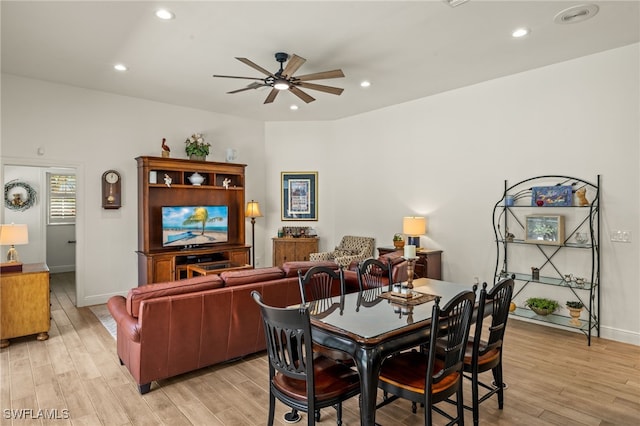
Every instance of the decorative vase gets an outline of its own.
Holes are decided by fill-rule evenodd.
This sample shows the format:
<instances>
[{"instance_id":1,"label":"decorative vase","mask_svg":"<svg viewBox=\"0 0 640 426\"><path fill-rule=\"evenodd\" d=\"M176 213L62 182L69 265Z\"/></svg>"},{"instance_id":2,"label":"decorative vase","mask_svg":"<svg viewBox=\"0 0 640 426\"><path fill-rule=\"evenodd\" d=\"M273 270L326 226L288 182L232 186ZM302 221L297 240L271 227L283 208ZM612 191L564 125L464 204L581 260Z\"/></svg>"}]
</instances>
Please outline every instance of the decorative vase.
<instances>
[{"instance_id":1,"label":"decorative vase","mask_svg":"<svg viewBox=\"0 0 640 426\"><path fill-rule=\"evenodd\" d=\"M204 181L204 177L197 172L196 172L191 175L188 178L192 185L196 186L200 186Z\"/></svg>"},{"instance_id":2,"label":"decorative vase","mask_svg":"<svg viewBox=\"0 0 640 426\"><path fill-rule=\"evenodd\" d=\"M509 311L512 312L514 312L515 311L517 307L515 303L513 302L511 302L509 307Z\"/></svg>"},{"instance_id":3,"label":"decorative vase","mask_svg":"<svg viewBox=\"0 0 640 426\"><path fill-rule=\"evenodd\" d=\"M200 155L191 154L189 157L190 160L201 161L205 161L206 156Z\"/></svg>"},{"instance_id":4,"label":"decorative vase","mask_svg":"<svg viewBox=\"0 0 640 426\"><path fill-rule=\"evenodd\" d=\"M399 250L399 249L403 249L405 242L402 240L395 240L394 242L393 240L394 246L395 248Z\"/></svg>"},{"instance_id":5,"label":"decorative vase","mask_svg":"<svg viewBox=\"0 0 640 426\"><path fill-rule=\"evenodd\" d=\"M581 324L580 317L582 309L583 308L568 308L570 312L571 320L568 322L573 325L580 326Z\"/></svg>"}]
</instances>

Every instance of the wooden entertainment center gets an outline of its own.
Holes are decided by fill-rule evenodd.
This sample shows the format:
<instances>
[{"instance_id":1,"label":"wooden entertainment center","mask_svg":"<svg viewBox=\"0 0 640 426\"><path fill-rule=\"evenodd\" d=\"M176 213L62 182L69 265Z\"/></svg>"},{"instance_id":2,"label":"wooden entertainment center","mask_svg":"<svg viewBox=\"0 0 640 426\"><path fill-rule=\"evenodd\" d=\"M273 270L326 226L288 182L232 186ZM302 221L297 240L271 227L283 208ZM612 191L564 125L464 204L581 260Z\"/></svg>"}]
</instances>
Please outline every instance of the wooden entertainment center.
<instances>
[{"instance_id":1,"label":"wooden entertainment center","mask_svg":"<svg viewBox=\"0 0 640 426\"><path fill-rule=\"evenodd\" d=\"M142 156L136 158L138 169L138 285L176 280L186 278L188 265L226 261L243 266L249 264L249 254L250 246L245 245L245 194L244 190L246 165L242 164L212 162ZM228 242L192 248L162 247L162 206L191 206L206 205L226 205L228 209ZM205 180L199 185L191 183L189 178L195 173L201 175Z\"/></svg>"}]
</instances>

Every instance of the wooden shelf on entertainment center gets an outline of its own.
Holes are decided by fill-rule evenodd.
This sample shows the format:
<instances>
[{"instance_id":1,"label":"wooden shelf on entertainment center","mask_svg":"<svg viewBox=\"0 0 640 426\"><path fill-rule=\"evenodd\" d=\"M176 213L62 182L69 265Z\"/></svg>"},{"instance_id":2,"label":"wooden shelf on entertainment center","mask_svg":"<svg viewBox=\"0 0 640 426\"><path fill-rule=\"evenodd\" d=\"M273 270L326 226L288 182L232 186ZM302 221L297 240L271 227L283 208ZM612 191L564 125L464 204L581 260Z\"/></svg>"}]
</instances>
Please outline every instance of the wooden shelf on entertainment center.
<instances>
[{"instance_id":1,"label":"wooden shelf on entertainment center","mask_svg":"<svg viewBox=\"0 0 640 426\"><path fill-rule=\"evenodd\" d=\"M246 164L238 164L142 156L136 158L138 169L138 285L186 278L187 263L183 259L190 255L190 261L196 262L227 260L237 263L249 263L249 246L245 246L245 193L244 189ZM184 205L226 205L228 209L228 242L217 245L188 249L178 248L170 249L162 246L162 216L161 211L163 206L181 206ZM196 172L205 178L201 185L190 185L189 177ZM171 179L170 185L165 184L165 175ZM223 184L225 178L229 182L228 189Z\"/></svg>"}]
</instances>

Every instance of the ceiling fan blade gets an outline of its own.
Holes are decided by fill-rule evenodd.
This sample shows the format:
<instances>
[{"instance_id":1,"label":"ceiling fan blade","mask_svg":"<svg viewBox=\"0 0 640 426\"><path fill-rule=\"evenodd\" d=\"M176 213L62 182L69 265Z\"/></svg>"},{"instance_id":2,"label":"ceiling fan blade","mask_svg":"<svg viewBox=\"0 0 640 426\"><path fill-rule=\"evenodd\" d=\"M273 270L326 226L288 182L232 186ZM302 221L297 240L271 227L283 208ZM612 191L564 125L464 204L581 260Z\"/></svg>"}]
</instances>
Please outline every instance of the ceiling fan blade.
<instances>
[{"instance_id":1,"label":"ceiling fan blade","mask_svg":"<svg viewBox=\"0 0 640 426\"><path fill-rule=\"evenodd\" d=\"M237 93L248 90L257 89L257 88L267 86L266 84L260 84L256 82L250 83L247 87L228 92L226 93L228 94L232 94Z\"/></svg>"},{"instance_id":2,"label":"ceiling fan blade","mask_svg":"<svg viewBox=\"0 0 640 426\"><path fill-rule=\"evenodd\" d=\"M236 57L236 59L253 68L268 76L273 76L273 74L265 69L256 64L250 60L246 58L242 58Z\"/></svg>"},{"instance_id":3,"label":"ceiling fan blade","mask_svg":"<svg viewBox=\"0 0 640 426\"><path fill-rule=\"evenodd\" d=\"M264 104L272 103L275 99L277 95L280 90L274 88L271 91L268 95L264 102Z\"/></svg>"},{"instance_id":4,"label":"ceiling fan blade","mask_svg":"<svg viewBox=\"0 0 640 426\"><path fill-rule=\"evenodd\" d=\"M293 54L291 58L288 61L281 75L286 78L290 78L307 60L297 55Z\"/></svg>"},{"instance_id":5,"label":"ceiling fan blade","mask_svg":"<svg viewBox=\"0 0 640 426\"><path fill-rule=\"evenodd\" d=\"M236 76L218 75L213 75L213 77L230 78L242 79L259 80L265 80L262 78L246 77Z\"/></svg>"},{"instance_id":6,"label":"ceiling fan blade","mask_svg":"<svg viewBox=\"0 0 640 426\"><path fill-rule=\"evenodd\" d=\"M302 82L297 85L299 86L308 89L316 90L336 95L340 95L343 91L345 89L330 86L320 85L312 83L304 82Z\"/></svg>"},{"instance_id":7,"label":"ceiling fan blade","mask_svg":"<svg viewBox=\"0 0 640 426\"><path fill-rule=\"evenodd\" d=\"M289 90L294 94L304 101L304 102L309 103L315 100L315 98L314 98L303 91L299 89L295 86L290 86Z\"/></svg>"},{"instance_id":8,"label":"ceiling fan blade","mask_svg":"<svg viewBox=\"0 0 640 426\"><path fill-rule=\"evenodd\" d=\"M327 79L345 77L344 73L340 68L335 70L327 71L298 76L293 79L296 81L303 81L323 79Z\"/></svg>"}]
</instances>

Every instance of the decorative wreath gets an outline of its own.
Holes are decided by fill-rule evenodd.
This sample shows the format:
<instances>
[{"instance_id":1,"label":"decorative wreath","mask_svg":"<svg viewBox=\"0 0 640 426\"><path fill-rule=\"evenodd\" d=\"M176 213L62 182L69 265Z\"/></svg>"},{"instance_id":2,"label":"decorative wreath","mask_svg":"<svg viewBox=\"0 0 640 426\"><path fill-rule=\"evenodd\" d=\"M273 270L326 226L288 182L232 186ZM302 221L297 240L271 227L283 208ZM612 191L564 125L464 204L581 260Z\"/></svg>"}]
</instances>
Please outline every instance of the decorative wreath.
<instances>
[{"instance_id":1,"label":"decorative wreath","mask_svg":"<svg viewBox=\"0 0 640 426\"><path fill-rule=\"evenodd\" d=\"M13 180L5 184L4 189L4 196L5 206L11 210L24 211L33 206L37 200L37 192L29 184L15 180ZM16 188L21 188L25 191L12 191Z\"/></svg>"}]
</instances>

